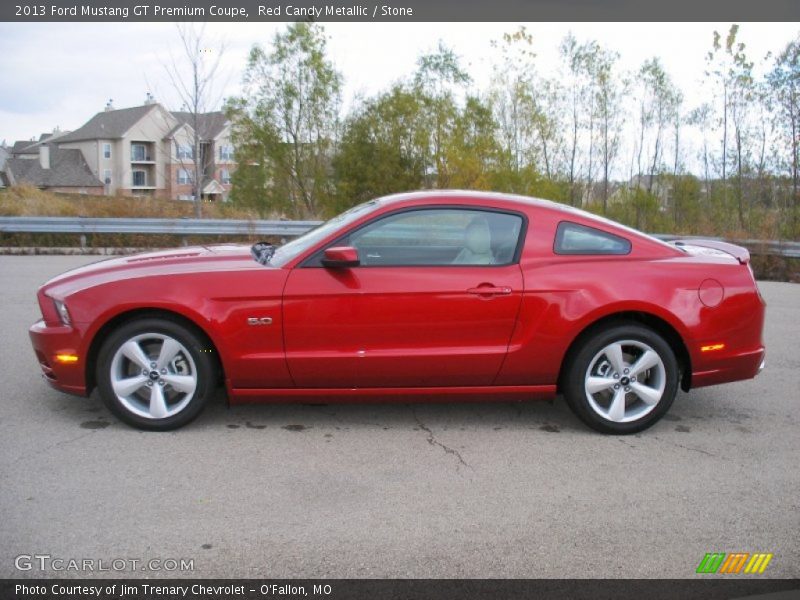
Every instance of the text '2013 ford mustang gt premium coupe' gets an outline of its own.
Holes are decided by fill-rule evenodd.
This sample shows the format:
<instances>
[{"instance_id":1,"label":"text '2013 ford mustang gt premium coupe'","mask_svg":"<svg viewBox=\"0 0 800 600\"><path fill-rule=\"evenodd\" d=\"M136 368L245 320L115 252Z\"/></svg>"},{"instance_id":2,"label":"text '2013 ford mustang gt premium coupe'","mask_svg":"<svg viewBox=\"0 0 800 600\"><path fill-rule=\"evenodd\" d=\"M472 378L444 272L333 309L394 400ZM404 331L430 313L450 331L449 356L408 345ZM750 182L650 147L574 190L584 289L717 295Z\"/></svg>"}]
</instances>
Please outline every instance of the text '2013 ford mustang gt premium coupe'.
<instances>
[{"instance_id":1,"label":"text '2013 ford mustang gt premium coupe'","mask_svg":"<svg viewBox=\"0 0 800 600\"><path fill-rule=\"evenodd\" d=\"M86 396L96 388L107 406L124 422L143 429L165 430L183 426L198 415L218 384L224 382L230 404L261 401L521 400L551 398L561 392L578 418L599 431L624 435L648 428L667 412L678 391L752 378L763 368L765 351L762 340L765 309L744 248L718 241L690 240L666 243L613 222L548 201L493 193L431 191L390 196L361 204L287 244L225 245L179 249L106 260L62 274L43 285L37 294L43 318L30 328L30 337L46 381L58 390Z\"/></svg>"}]
</instances>

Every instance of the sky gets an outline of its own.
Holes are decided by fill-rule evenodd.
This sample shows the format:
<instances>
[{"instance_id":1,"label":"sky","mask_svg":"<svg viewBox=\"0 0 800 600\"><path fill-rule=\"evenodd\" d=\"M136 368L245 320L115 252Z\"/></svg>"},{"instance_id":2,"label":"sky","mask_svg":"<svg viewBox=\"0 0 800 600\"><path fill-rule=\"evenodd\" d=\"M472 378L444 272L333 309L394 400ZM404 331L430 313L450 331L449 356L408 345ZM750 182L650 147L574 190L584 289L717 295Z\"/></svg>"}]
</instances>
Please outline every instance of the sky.
<instances>
[{"instance_id":1,"label":"sky","mask_svg":"<svg viewBox=\"0 0 800 600\"><path fill-rule=\"evenodd\" d=\"M181 107L165 69L171 56L180 57L175 23L0 23L0 141L25 140L56 128L74 130L103 108L110 98L117 109L142 104L148 91L167 107L176 110ZM344 77L345 110L360 95L369 96L410 75L420 54L434 50L440 40L456 51L473 78L476 89L486 89L497 54L490 43L517 29L521 23L326 23L329 55ZM580 40L593 39L620 54L622 67L634 69L649 56L659 56L672 78L685 93L688 107L702 102L707 91L702 89L705 54L710 50L713 31L727 32L731 23L524 23L532 35L539 66L545 73L557 63L558 42L570 31ZM208 23L206 36L227 45L218 75L220 97L237 94L247 54L254 43L269 44L275 32L286 27L284 23ZM800 23L741 23L739 39L747 44L748 54L758 62L770 51L777 52L800 33Z\"/></svg>"}]
</instances>

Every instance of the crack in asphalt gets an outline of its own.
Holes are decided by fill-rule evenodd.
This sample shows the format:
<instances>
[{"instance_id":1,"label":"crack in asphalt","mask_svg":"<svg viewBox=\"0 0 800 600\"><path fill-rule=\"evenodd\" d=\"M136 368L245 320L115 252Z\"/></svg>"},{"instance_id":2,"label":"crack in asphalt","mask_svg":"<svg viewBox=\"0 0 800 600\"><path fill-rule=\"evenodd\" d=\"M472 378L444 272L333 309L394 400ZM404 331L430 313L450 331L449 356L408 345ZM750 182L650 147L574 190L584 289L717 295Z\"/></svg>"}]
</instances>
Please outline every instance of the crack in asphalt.
<instances>
[{"instance_id":1,"label":"crack in asphalt","mask_svg":"<svg viewBox=\"0 0 800 600\"><path fill-rule=\"evenodd\" d=\"M675 447L681 448L687 450L700 453L716 458L721 458L715 454L702 449L684 445L670 440L666 440L656 436L653 436L653 439L666 443Z\"/></svg>"},{"instance_id":2,"label":"crack in asphalt","mask_svg":"<svg viewBox=\"0 0 800 600\"><path fill-rule=\"evenodd\" d=\"M672 442L673 445L687 450L696 452L704 454L713 457L717 457L717 455L707 451L697 448L696 448Z\"/></svg>"},{"instance_id":3,"label":"crack in asphalt","mask_svg":"<svg viewBox=\"0 0 800 600\"><path fill-rule=\"evenodd\" d=\"M447 454L455 456L461 465L474 470L474 468L466 462L460 453L456 450L438 441L435 437L433 431L422 422L418 416L415 409L412 406L411 411L413 416L418 426L427 433L427 442L431 445L440 447Z\"/></svg>"},{"instance_id":4,"label":"crack in asphalt","mask_svg":"<svg viewBox=\"0 0 800 600\"><path fill-rule=\"evenodd\" d=\"M24 454L14 459L14 462L18 462L24 459L36 458L56 448L71 444L96 433L99 430L91 430L78 436L58 441L45 447L31 453Z\"/></svg>"}]
</instances>

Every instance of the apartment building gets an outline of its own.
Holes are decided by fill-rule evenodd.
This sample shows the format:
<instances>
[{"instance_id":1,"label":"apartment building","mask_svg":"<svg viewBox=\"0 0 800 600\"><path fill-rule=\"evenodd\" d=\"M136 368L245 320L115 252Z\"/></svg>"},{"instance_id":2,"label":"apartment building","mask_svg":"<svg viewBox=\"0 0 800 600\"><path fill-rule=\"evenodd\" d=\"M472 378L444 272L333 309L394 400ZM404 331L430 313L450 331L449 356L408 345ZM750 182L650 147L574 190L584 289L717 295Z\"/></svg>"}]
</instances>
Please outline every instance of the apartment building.
<instances>
[{"instance_id":1,"label":"apartment building","mask_svg":"<svg viewBox=\"0 0 800 600\"><path fill-rule=\"evenodd\" d=\"M16 173L23 173L19 161L40 158L40 165L48 164L42 158L42 151L75 162L78 152L94 183L99 182L100 192L107 195L119 194L189 200L193 199L194 181L198 179L201 196L209 200L226 200L231 188L231 177L235 167L228 120L222 112L198 114L168 111L149 94L144 105L116 110L110 101L104 109L79 128L67 133L58 133L38 142L18 143L10 150ZM44 186L42 176L29 183L39 187L60 188L58 178L51 172ZM195 173L194 148L196 130L199 138L200 174ZM24 176L16 176L15 181L24 182ZM83 193L98 193L94 188Z\"/></svg>"},{"instance_id":2,"label":"apartment building","mask_svg":"<svg viewBox=\"0 0 800 600\"><path fill-rule=\"evenodd\" d=\"M100 195L104 194L104 185L92 172L80 151L72 149L61 149L51 141L55 137L51 134L43 134L38 141L18 141L7 151L8 155L0 169L0 184L9 186L25 184L56 192Z\"/></svg>"}]
</instances>

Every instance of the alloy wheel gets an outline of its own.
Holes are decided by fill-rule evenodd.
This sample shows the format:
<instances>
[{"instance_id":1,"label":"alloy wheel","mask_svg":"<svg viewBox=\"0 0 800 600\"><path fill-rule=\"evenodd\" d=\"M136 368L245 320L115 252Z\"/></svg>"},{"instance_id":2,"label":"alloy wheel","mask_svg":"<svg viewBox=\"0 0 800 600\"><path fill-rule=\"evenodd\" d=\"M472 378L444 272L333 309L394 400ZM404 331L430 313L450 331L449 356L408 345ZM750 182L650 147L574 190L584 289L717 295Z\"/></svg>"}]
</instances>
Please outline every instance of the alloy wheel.
<instances>
[{"instance_id":1,"label":"alloy wheel","mask_svg":"<svg viewBox=\"0 0 800 600\"><path fill-rule=\"evenodd\" d=\"M599 416L606 420L618 423L627 423L641 418L653 411L662 399L666 384L666 371L663 359L650 345L638 340L622 340L608 344L593 357L586 372L584 384L586 398L591 409Z\"/></svg>"}]
</instances>

